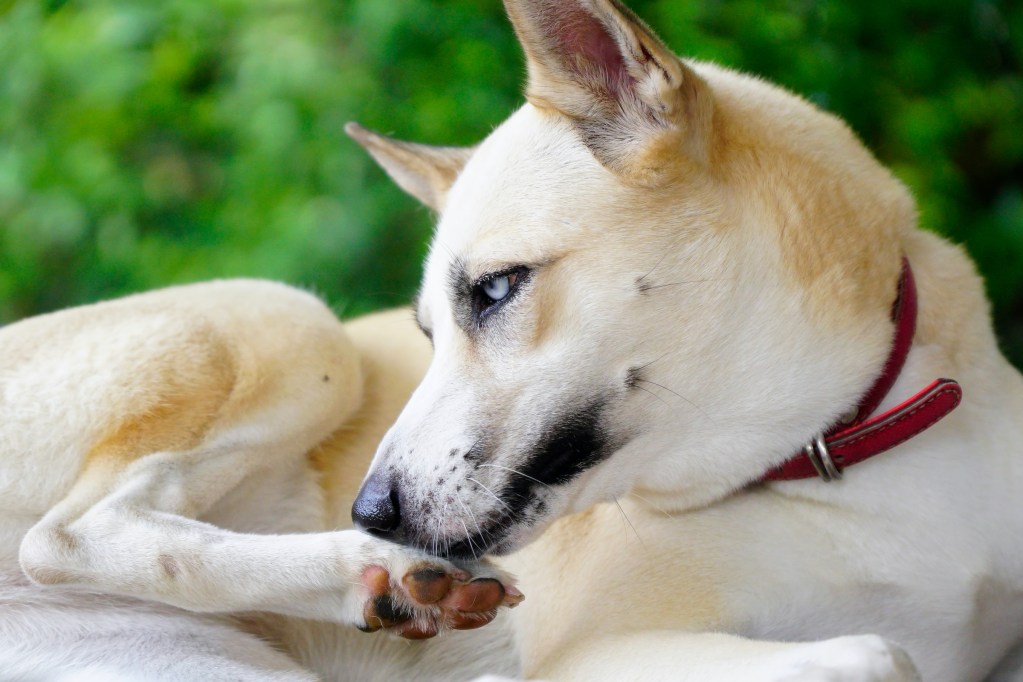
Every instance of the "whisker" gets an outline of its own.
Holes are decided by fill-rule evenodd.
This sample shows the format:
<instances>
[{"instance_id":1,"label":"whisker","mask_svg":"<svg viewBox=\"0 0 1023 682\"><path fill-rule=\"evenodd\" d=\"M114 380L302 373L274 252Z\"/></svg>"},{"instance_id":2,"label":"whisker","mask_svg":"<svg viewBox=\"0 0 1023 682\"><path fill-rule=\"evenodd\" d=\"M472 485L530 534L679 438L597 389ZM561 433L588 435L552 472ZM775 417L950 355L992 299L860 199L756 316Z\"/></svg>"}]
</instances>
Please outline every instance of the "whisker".
<instances>
[{"instance_id":1,"label":"whisker","mask_svg":"<svg viewBox=\"0 0 1023 682\"><path fill-rule=\"evenodd\" d=\"M462 498L456 494L456 498L463 510L469 515L475 526L480 537L482 538L484 534L477 521L471 509L467 507L461 499Z\"/></svg>"},{"instance_id":2,"label":"whisker","mask_svg":"<svg viewBox=\"0 0 1023 682\"><path fill-rule=\"evenodd\" d=\"M721 281L720 279L714 278L708 278L710 279L689 280L653 285L642 285L642 289L644 292L662 288L702 283Z\"/></svg>"},{"instance_id":3,"label":"whisker","mask_svg":"<svg viewBox=\"0 0 1023 682\"><path fill-rule=\"evenodd\" d=\"M484 463L479 465L482 467L490 467L502 469L521 476L542 485L547 488L552 487L547 484L529 475L511 468L495 464Z\"/></svg>"},{"instance_id":4,"label":"whisker","mask_svg":"<svg viewBox=\"0 0 1023 682\"><path fill-rule=\"evenodd\" d=\"M445 500L443 510L441 518L448 518L450 505L446 498ZM451 540L445 535L444 540L444 549L445 555L450 549ZM438 537L439 535L439 531L437 531Z\"/></svg>"},{"instance_id":5,"label":"whisker","mask_svg":"<svg viewBox=\"0 0 1023 682\"><path fill-rule=\"evenodd\" d=\"M646 273L637 279L635 283L639 284L641 283L658 268L672 251L673 250L669 249L664 252L660 258L652 268Z\"/></svg>"},{"instance_id":6,"label":"whisker","mask_svg":"<svg viewBox=\"0 0 1023 682\"><path fill-rule=\"evenodd\" d=\"M616 497L614 501L626 523L632 528L633 532L642 546L646 547L645 543L639 534L637 530L629 518L620 504Z\"/></svg>"},{"instance_id":7,"label":"whisker","mask_svg":"<svg viewBox=\"0 0 1023 682\"><path fill-rule=\"evenodd\" d=\"M687 403L695 409L697 409L704 417L713 422L714 421L705 411L692 401L675 391L663 385L656 382L641 378L637 378L637 383L647 383L658 387L674 395Z\"/></svg>"},{"instance_id":8,"label":"whisker","mask_svg":"<svg viewBox=\"0 0 1023 682\"><path fill-rule=\"evenodd\" d=\"M467 477L467 480L472 482L479 486L488 493L499 503L509 510L512 510L512 507L505 502L490 489L479 481L471 477Z\"/></svg>"},{"instance_id":9,"label":"whisker","mask_svg":"<svg viewBox=\"0 0 1023 682\"><path fill-rule=\"evenodd\" d=\"M459 521L463 527L465 534L466 539L469 546L470 550L473 555L474 559L478 560L478 555L477 555L470 535L467 527L462 519L459 519Z\"/></svg>"},{"instance_id":10,"label":"whisker","mask_svg":"<svg viewBox=\"0 0 1023 682\"><path fill-rule=\"evenodd\" d=\"M660 396L650 390L638 385L639 379L633 387L644 392L658 400L670 408L672 406Z\"/></svg>"},{"instance_id":11,"label":"whisker","mask_svg":"<svg viewBox=\"0 0 1023 682\"><path fill-rule=\"evenodd\" d=\"M435 237L434 242L445 250L451 258L452 260L456 260L457 258L454 251L447 246L443 241Z\"/></svg>"},{"instance_id":12,"label":"whisker","mask_svg":"<svg viewBox=\"0 0 1023 682\"><path fill-rule=\"evenodd\" d=\"M671 514L670 514L662 508L654 503L649 499L637 494L633 491L629 491L629 495L638 499L648 504L663 515L668 518L673 518Z\"/></svg>"},{"instance_id":13,"label":"whisker","mask_svg":"<svg viewBox=\"0 0 1023 682\"><path fill-rule=\"evenodd\" d=\"M678 351L678 349L673 349L666 352L657 358L635 368L637 371L641 371L662 360L666 357Z\"/></svg>"},{"instance_id":14,"label":"whisker","mask_svg":"<svg viewBox=\"0 0 1023 682\"><path fill-rule=\"evenodd\" d=\"M466 451L466 453L472 452L479 443L483 440L484 436L480 435Z\"/></svg>"}]
</instances>

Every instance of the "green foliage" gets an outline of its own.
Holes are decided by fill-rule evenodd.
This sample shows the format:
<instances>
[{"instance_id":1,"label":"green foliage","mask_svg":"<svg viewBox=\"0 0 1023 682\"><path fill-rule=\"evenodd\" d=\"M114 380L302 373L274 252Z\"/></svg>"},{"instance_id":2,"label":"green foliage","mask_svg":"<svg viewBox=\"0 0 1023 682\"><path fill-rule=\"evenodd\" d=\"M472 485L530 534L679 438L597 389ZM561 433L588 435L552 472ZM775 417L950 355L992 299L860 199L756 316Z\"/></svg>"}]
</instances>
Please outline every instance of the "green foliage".
<instances>
[{"instance_id":1,"label":"green foliage","mask_svg":"<svg viewBox=\"0 0 1023 682\"><path fill-rule=\"evenodd\" d=\"M243 275L271 277L313 287L351 313L407 301L416 287L432 216L401 195L341 132L347 119L423 142L462 144L477 141L517 106L523 69L517 45L497 0L77 0L0 0L0 321L174 282ZM631 4L681 54L720 62L777 81L846 118L881 158L915 191L924 225L965 244L985 271L1004 344L1019 365L1023 357L1023 4L997 0L767 0L633 0Z\"/></svg>"}]
</instances>

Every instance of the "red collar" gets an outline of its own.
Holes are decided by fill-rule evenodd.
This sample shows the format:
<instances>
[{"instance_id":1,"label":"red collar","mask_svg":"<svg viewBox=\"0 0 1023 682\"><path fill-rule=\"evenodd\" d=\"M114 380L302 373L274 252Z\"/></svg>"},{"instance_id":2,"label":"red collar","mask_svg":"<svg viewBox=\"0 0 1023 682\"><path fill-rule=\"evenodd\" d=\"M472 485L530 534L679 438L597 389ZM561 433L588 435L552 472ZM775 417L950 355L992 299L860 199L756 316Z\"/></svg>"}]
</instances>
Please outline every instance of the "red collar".
<instances>
[{"instance_id":1,"label":"red collar","mask_svg":"<svg viewBox=\"0 0 1023 682\"><path fill-rule=\"evenodd\" d=\"M891 351L881 374L860 402L854 414L812 438L799 453L765 475L760 481L782 481L819 477L826 481L841 479L842 470L896 446L926 430L958 406L962 396L961 388L955 380L938 379L915 395L898 405L874 417L870 416L887 395L895 383L906 361L915 331L917 311L917 296L913 274L907 259L903 259L898 295L892 309L895 332Z\"/></svg>"}]
</instances>

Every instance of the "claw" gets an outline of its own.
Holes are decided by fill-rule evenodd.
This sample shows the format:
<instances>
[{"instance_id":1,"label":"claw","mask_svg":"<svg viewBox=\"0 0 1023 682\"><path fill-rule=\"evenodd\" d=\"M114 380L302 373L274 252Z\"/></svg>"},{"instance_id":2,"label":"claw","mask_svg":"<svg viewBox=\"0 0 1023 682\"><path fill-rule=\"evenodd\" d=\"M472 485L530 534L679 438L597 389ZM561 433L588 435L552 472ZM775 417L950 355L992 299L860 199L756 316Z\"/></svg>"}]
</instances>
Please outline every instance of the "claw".
<instances>
[{"instance_id":1,"label":"claw","mask_svg":"<svg viewBox=\"0 0 1023 682\"><path fill-rule=\"evenodd\" d=\"M503 605L512 608L518 606L525 598L524 594L515 587L510 585L504 585L505 595Z\"/></svg>"}]
</instances>

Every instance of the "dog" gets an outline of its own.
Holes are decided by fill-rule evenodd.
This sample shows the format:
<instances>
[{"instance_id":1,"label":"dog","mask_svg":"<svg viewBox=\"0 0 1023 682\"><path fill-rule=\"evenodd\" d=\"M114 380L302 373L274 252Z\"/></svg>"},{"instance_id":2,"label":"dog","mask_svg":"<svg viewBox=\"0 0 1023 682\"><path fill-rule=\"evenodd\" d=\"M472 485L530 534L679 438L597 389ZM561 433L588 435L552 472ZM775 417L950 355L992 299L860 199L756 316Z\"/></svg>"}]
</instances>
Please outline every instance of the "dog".
<instances>
[{"instance_id":1,"label":"dog","mask_svg":"<svg viewBox=\"0 0 1023 682\"><path fill-rule=\"evenodd\" d=\"M238 280L177 287L24 320L0 330L0 510L0 681L206 680L299 681L319 680L469 679L485 672L517 673L518 668L486 655L495 634L471 633L411 658L405 640L367 636L357 631L384 629L411 640L431 637L443 629L472 629L491 622L501 604L513 605L523 598L501 573L484 564L447 562L347 528L351 501L380 437L406 400L430 353L426 341L416 337L407 311L385 314L344 326L317 297L278 283Z\"/></svg>"},{"instance_id":2,"label":"dog","mask_svg":"<svg viewBox=\"0 0 1023 682\"><path fill-rule=\"evenodd\" d=\"M504 0L528 64L527 103L474 149L436 148L392 140L354 125L348 129L400 186L440 214L415 313L435 352L422 382L384 439L352 512L358 526L378 536L451 557L499 556L530 597L511 618L525 676L556 680L910 680L946 682L984 679L1020 641L1023 630L1023 380L998 351L981 282L963 250L918 227L913 199L839 119L770 84L714 65L679 59L619 0Z\"/></svg>"},{"instance_id":3,"label":"dog","mask_svg":"<svg viewBox=\"0 0 1023 682\"><path fill-rule=\"evenodd\" d=\"M624 5L612 0L506 0L529 65L528 103L476 149L440 148L395 141L354 126L349 129L404 189L441 213L415 312L422 336L403 312L342 324L315 297L277 284L239 280L180 287L19 322L0 331L1 526L0 675L10 680L453 680L513 678L560 680L913 680L982 680L1020 641L1023 573L1018 506L1023 383L997 350L980 281L962 251L916 228L912 199L837 119L764 82L707 64L678 60ZM853 465L852 439L883 451ZM418 638L467 627L414 645L355 627ZM347 528L348 507L362 533Z\"/></svg>"}]
</instances>

